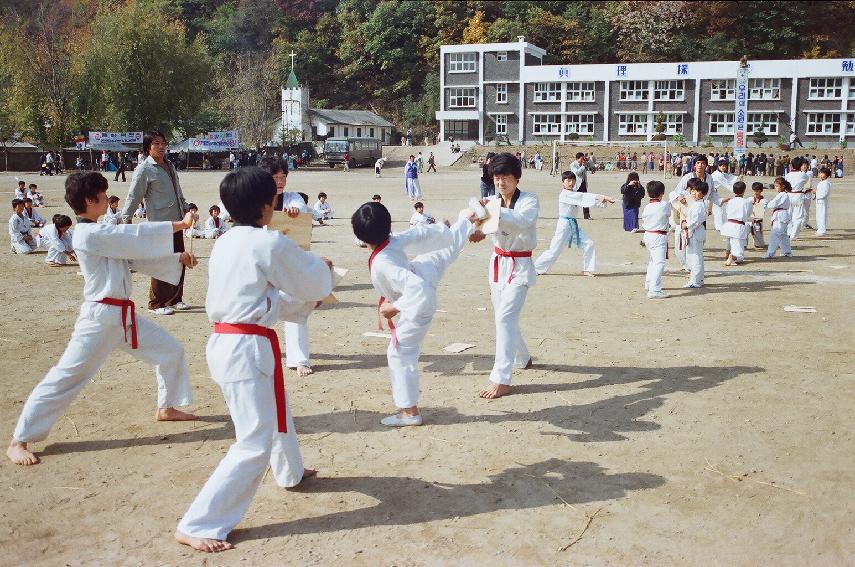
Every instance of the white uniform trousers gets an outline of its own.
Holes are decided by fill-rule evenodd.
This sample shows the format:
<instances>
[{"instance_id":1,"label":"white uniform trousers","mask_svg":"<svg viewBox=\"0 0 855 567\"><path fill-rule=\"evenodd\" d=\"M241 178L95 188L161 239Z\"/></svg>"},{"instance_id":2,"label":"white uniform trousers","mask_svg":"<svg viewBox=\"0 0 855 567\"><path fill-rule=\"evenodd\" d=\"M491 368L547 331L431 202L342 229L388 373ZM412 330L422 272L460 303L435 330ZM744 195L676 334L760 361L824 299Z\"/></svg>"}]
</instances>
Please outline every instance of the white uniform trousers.
<instances>
[{"instance_id":1,"label":"white uniform trousers","mask_svg":"<svg viewBox=\"0 0 855 567\"><path fill-rule=\"evenodd\" d=\"M38 246L32 246L22 241L23 242L13 243L11 245L12 252L19 254L29 254L33 252Z\"/></svg>"},{"instance_id":2,"label":"white uniform trousers","mask_svg":"<svg viewBox=\"0 0 855 567\"><path fill-rule=\"evenodd\" d=\"M458 257L461 250L474 228L467 219L460 219L451 227L452 235L452 244L445 248L415 257L410 263L414 272L423 279L429 290L425 289L426 300L420 313L401 313L396 326L397 345L393 346L391 340L387 350L387 357L393 400L397 408L410 408L418 405L420 386L420 377L418 365L422 342L427 333L436 310L436 287L448 266Z\"/></svg>"},{"instance_id":3,"label":"white uniform trousers","mask_svg":"<svg viewBox=\"0 0 855 567\"><path fill-rule=\"evenodd\" d=\"M791 208L791 218L787 228L787 232L789 236L790 240L797 239L800 233L804 226L805 222L805 218L803 213L796 218L797 215L793 213Z\"/></svg>"},{"instance_id":4,"label":"white uniform trousers","mask_svg":"<svg viewBox=\"0 0 855 567\"><path fill-rule=\"evenodd\" d=\"M495 283L491 282L491 297L494 313L496 336L496 347L494 364L489 377L490 381L497 384L511 385L513 367L524 368L531 357L520 330L519 321L529 287L525 285Z\"/></svg>"},{"instance_id":5,"label":"white uniform trousers","mask_svg":"<svg viewBox=\"0 0 855 567\"><path fill-rule=\"evenodd\" d=\"M698 228L690 238L685 251L687 263L689 267L690 271L689 283L696 285L703 285L704 281L704 258L703 253L705 241L705 229Z\"/></svg>"},{"instance_id":6,"label":"white uniform trousers","mask_svg":"<svg viewBox=\"0 0 855 567\"><path fill-rule=\"evenodd\" d=\"M307 367L311 366L310 362L309 331L307 323L296 323L287 321L284 323L285 345L285 363L287 368L296 368L299 366L303 366Z\"/></svg>"},{"instance_id":7,"label":"white uniform trousers","mask_svg":"<svg viewBox=\"0 0 855 567\"><path fill-rule=\"evenodd\" d=\"M667 234L659 234L644 232L644 242L649 255L649 260L646 274L645 285L645 289L651 292L657 292L662 290L662 275L664 271L667 252Z\"/></svg>"},{"instance_id":8,"label":"white uniform trousers","mask_svg":"<svg viewBox=\"0 0 855 567\"><path fill-rule=\"evenodd\" d=\"M420 187L420 183L418 178L405 178L405 187L407 195L410 199L418 199L422 198L422 193Z\"/></svg>"},{"instance_id":9,"label":"white uniform trousers","mask_svg":"<svg viewBox=\"0 0 855 567\"><path fill-rule=\"evenodd\" d=\"M803 215L804 219L804 224L809 224L809 219L812 199L806 199L804 203L804 211Z\"/></svg>"},{"instance_id":10,"label":"white uniform trousers","mask_svg":"<svg viewBox=\"0 0 855 567\"><path fill-rule=\"evenodd\" d=\"M730 253L736 260L740 261L744 260L744 255L745 245L746 241L741 238L735 237L728 237L729 242L728 247Z\"/></svg>"},{"instance_id":11,"label":"white uniform trousers","mask_svg":"<svg viewBox=\"0 0 855 567\"><path fill-rule=\"evenodd\" d=\"M681 249L680 244L680 240L682 231L678 228L674 228L674 243L673 248L675 256L682 268L689 269L687 262L686 255L686 248Z\"/></svg>"},{"instance_id":12,"label":"white uniform trousers","mask_svg":"<svg viewBox=\"0 0 855 567\"><path fill-rule=\"evenodd\" d=\"M67 255L64 243L54 243L49 246L45 260L45 262L52 262L62 264L67 264Z\"/></svg>"},{"instance_id":13,"label":"white uniform trousers","mask_svg":"<svg viewBox=\"0 0 855 567\"><path fill-rule=\"evenodd\" d=\"M33 442L45 439L53 425L66 410L69 404L95 374L113 350L118 348L145 362L154 365L157 384L157 407L162 408L189 405L192 400L188 369L183 348L174 337L157 325L137 315L138 349L131 349L131 344L124 342L121 318L121 308L92 302L84 302L68 345L60 359L31 393L24 406L13 436L19 442ZM128 341L132 335L128 328Z\"/></svg>"},{"instance_id":14,"label":"white uniform trousers","mask_svg":"<svg viewBox=\"0 0 855 567\"><path fill-rule=\"evenodd\" d=\"M828 209L827 207L828 203L827 199L816 199L816 220L817 224L816 229L816 235L821 236L827 232L828 216Z\"/></svg>"},{"instance_id":15,"label":"white uniform trousers","mask_svg":"<svg viewBox=\"0 0 855 567\"><path fill-rule=\"evenodd\" d=\"M569 220L560 216L557 224L555 233L548 249L538 256L534 265L537 274L547 273L565 249L571 246L575 240L576 246L582 249L582 271L595 272L596 258L596 253L594 241L588 237L578 224L576 219Z\"/></svg>"},{"instance_id":16,"label":"white uniform trousers","mask_svg":"<svg viewBox=\"0 0 855 567\"><path fill-rule=\"evenodd\" d=\"M266 468L270 465L277 483L281 486L294 486L302 480L303 466L290 407L286 399L288 434L277 432L276 406L272 376L261 373L243 380L219 383L235 428L236 440L194 500L178 525L178 530L191 536L224 540L243 517L263 478Z\"/></svg>"},{"instance_id":17,"label":"white uniform trousers","mask_svg":"<svg viewBox=\"0 0 855 567\"><path fill-rule=\"evenodd\" d=\"M773 221L769 234L769 244L764 258L770 258L774 257L779 247L784 256L791 256L792 254L790 239L788 232L788 224Z\"/></svg>"}]
</instances>

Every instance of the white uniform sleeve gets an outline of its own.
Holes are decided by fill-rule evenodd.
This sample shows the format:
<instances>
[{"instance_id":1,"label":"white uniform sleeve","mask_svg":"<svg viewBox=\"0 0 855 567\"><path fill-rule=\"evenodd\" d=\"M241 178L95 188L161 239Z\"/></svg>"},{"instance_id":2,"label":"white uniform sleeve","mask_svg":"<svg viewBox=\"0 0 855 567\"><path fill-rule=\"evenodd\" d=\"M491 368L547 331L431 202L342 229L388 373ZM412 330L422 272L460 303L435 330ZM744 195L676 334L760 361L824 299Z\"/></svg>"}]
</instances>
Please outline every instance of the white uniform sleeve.
<instances>
[{"instance_id":1,"label":"white uniform sleeve","mask_svg":"<svg viewBox=\"0 0 855 567\"><path fill-rule=\"evenodd\" d=\"M173 253L166 256L155 258L131 260L129 263L130 268L158 280L167 282L173 285L178 285L181 278L182 270L182 266L179 260L181 253Z\"/></svg>"},{"instance_id":2,"label":"white uniform sleeve","mask_svg":"<svg viewBox=\"0 0 855 567\"><path fill-rule=\"evenodd\" d=\"M401 233L395 233L395 238L401 245L406 253L412 255L417 255L432 252L450 246L453 242L451 231L443 224L429 224L421 223Z\"/></svg>"},{"instance_id":3,"label":"white uniform sleeve","mask_svg":"<svg viewBox=\"0 0 855 567\"><path fill-rule=\"evenodd\" d=\"M412 314L424 313L426 307L429 303L431 297L425 292L430 288L423 279L416 274L401 267L395 266L389 268L386 277L395 281L402 291L400 297L393 303L396 308L403 313Z\"/></svg>"},{"instance_id":4,"label":"white uniform sleeve","mask_svg":"<svg viewBox=\"0 0 855 567\"><path fill-rule=\"evenodd\" d=\"M133 225L128 224L118 225L100 225L98 230L81 231L75 245L76 249L95 255L111 258L129 260L140 260L160 258L173 254L173 231L171 222L148 222L143 224Z\"/></svg>"},{"instance_id":5,"label":"white uniform sleeve","mask_svg":"<svg viewBox=\"0 0 855 567\"><path fill-rule=\"evenodd\" d=\"M499 228L510 228L516 231L521 231L529 228L536 223L539 207L539 203L536 196L532 194L532 198L526 199L522 202L518 201L514 209L506 208L501 208L499 219Z\"/></svg>"},{"instance_id":6,"label":"white uniform sleeve","mask_svg":"<svg viewBox=\"0 0 855 567\"><path fill-rule=\"evenodd\" d=\"M262 259L260 267L273 286L289 295L294 301L301 302L318 301L330 294L332 287L331 271L328 266L319 256L303 250L296 244L285 236L279 235L274 240L270 255Z\"/></svg>"},{"instance_id":7,"label":"white uniform sleeve","mask_svg":"<svg viewBox=\"0 0 855 567\"><path fill-rule=\"evenodd\" d=\"M316 301L311 301L305 302L296 300L288 294L280 291L279 296L278 318L282 321L286 321L301 324L305 324L308 318L315 306Z\"/></svg>"},{"instance_id":8,"label":"white uniform sleeve","mask_svg":"<svg viewBox=\"0 0 855 567\"><path fill-rule=\"evenodd\" d=\"M582 193L574 191L561 191L560 199L568 204L587 208L594 207L604 207L606 206L603 200L604 196L599 194L589 193Z\"/></svg>"}]
</instances>

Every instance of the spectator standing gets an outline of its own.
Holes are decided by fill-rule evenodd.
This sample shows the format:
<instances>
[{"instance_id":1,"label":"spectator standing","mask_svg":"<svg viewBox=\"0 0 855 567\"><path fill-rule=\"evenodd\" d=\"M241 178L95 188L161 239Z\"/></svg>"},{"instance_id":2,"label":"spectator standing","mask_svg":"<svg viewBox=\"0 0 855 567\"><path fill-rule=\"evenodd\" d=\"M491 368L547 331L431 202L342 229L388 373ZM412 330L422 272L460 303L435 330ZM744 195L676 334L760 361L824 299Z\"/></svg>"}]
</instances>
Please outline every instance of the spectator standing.
<instances>
[{"instance_id":1,"label":"spectator standing","mask_svg":"<svg viewBox=\"0 0 855 567\"><path fill-rule=\"evenodd\" d=\"M126 164L127 158L126 154L119 153L117 156L117 165L116 173L114 181L118 182L120 173L122 178L122 182L126 182L126 175L125 177L126 169Z\"/></svg>"},{"instance_id":2,"label":"spectator standing","mask_svg":"<svg viewBox=\"0 0 855 567\"><path fill-rule=\"evenodd\" d=\"M495 186L492 174L490 170L490 163L493 157L496 155L495 152L488 152L485 161L482 165L482 174L480 182L480 197L483 199L493 195L495 195Z\"/></svg>"}]
</instances>

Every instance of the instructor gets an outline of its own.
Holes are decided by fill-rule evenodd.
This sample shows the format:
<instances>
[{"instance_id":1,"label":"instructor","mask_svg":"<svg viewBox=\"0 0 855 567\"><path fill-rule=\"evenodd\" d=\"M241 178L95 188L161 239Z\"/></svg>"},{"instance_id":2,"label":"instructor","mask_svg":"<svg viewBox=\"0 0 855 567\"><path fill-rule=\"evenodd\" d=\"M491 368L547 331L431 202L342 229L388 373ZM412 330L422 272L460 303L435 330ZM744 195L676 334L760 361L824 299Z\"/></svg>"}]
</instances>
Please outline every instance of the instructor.
<instances>
[{"instance_id":1,"label":"instructor","mask_svg":"<svg viewBox=\"0 0 855 567\"><path fill-rule=\"evenodd\" d=\"M143 153L146 157L134 170L127 198L121 214L123 223L131 223L133 213L142 201L145 201L147 220L152 222L165 221L180 221L188 209L174 167L166 160L167 144L165 136L159 131L147 132L143 139ZM190 307L183 302L184 267L179 283L175 285L152 278L150 287L149 312L159 315L171 315L176 310L185 310ZM173 248L175 252L184 252L183 230L173 234Z\"/></svg>"}]
</instances>

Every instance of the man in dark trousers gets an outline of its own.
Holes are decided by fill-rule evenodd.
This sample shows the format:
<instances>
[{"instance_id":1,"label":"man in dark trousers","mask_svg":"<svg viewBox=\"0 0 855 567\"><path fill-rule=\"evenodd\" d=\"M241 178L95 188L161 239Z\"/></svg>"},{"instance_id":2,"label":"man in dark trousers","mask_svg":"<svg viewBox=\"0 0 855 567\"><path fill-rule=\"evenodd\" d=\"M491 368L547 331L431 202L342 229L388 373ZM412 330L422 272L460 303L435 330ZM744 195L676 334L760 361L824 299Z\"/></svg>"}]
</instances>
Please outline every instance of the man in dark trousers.
<instances>
[{"instance_id":1,"label":"man in dark trousers","mask_svg":"<svg viewBox=\"0 0 855 567\"><path fill-rule=\"evenodd\" d=\"M114 181L118 182L120 173L122 178L122 182L126 182L126 175L125 177L126 167L127 155L123 153L119 153L117 157L117 166L116 175Z\"/></svg>"},{"instance_id":2,"label":"man in dark trousers","mask_svg":"<svg viewBox=\"0 0 855 567\"><path fill-rule=\"evenodd\" d=\"M579 192L587 192L587 172L586 157L583 152L577 152L575 161L571 162L570 169L576 176L578 189L576 190ZM589 208L583 208L583 213L584 219L591 219Z\"/></svg>"},{"instance_id":3,"label":"man in dark trousers","mask_svg":"<svg viewBox=\"0 0 855 567\"><path fill-rule=\"evenodd\" d=\"M146 157L134 170L128 194L122 212L122 221L129 224L137 207L144 199L148 221L179 221L188 210L178 179L177 173L171 163L165 159L167 148L166 138L160 131L147 132L143 139L143 153ZM159 315L171 315L176 310L185 310L190 308L183 300L184 271L177 286L152 278L150 290L149 312ZM173 236L174 252L184 252L183 231L177 231Z\"/></svg>"}]
</instances>

